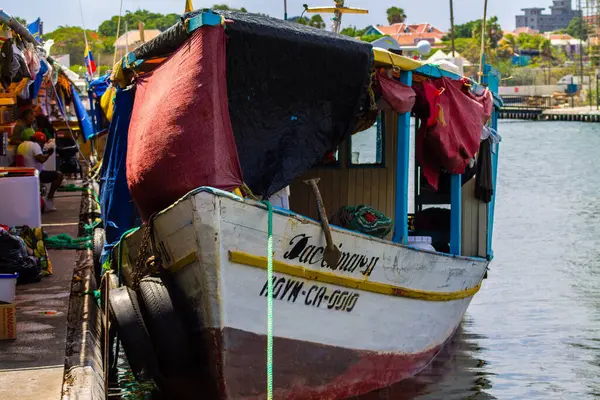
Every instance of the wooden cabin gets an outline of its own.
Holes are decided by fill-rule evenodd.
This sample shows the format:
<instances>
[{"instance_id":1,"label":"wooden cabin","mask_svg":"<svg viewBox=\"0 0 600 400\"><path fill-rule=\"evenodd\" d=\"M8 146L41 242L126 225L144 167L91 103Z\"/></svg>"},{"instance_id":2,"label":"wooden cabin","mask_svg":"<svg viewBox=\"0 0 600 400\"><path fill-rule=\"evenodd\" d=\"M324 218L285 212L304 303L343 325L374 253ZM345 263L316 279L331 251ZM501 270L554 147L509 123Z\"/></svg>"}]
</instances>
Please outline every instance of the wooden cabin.
<instances>
[{"instance_id":1,"label":"wooden cabin","mask_svg":"<svg viewBox=\"0 0 600 400\"><path fill-rule=\"evenodd\" d=\"M382 111L375 125L365 131L356 133L340 145L337 150L335 163L316 167L294 181L290 188L290 207L292 211L315 219L319 218L313 191L303 181L310 178L320 178L319 186L328 215L332 215L342 207L363 204L373 207L395 221L394 229L387 239L406 244L409 236L426 236L431 232L408 231L409 219L418 212L431 207L450 209L450 232L437 232L450 238L450 254L486 258L492 258L491 243L495 196L489 204L475 198L475 176L461 186L462 179L461 175L452 175L450 194L442 194L425 190L426 185L414 154L415 144L415 134L418 129L418 120L411 124L410 115L396 113L392 111ZM427 66L420 66L413 71L402 71L400 80L407 84L412 83L412 73L433 77L444 76L460 80L459 76ZM385 66L392 66L390 60L397 66L410 60L375 49L376 62ZM499 79L489 65L483 82L496 94ZM495 188L497 164L497 153L492 156L493 179ZM373 147L370 155L363 154L360 144ZM498 107L494 107L492 127L496 129Z\"/></svg>"}]
</instances>

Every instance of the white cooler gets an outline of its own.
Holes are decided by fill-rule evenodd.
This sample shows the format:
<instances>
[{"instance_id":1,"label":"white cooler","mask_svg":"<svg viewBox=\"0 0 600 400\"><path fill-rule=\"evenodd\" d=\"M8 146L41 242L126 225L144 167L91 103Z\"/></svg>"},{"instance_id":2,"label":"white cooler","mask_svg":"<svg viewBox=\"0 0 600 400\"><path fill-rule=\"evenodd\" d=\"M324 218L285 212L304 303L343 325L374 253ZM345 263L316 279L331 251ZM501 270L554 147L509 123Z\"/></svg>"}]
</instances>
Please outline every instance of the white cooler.
<instances>
[{"instance_id":1,"label":"white cooler","mask_svg":"<svg viewBox=\"0 0 600 400\"><path fill-rule=\"evenodd\" d=\"M11 226L17 226L26 225L32 227L41 227L41 211L39 177L37 170L30 168L12 168L0 168L0 224ZM6 172L27 170L31 175L29 176L5 176Z\"/></svg>"},{"instance_id":2,"label":"white cooler","mask_svg":"<svg viewBox=\"0 0 600 400\"><path fill-rule=\"evenodd\" d=\"M0 304L5 303L14 303L16 288L17 279L20 274L16 273L14 274L0 274Z\"/></svg>"}]
</instances>

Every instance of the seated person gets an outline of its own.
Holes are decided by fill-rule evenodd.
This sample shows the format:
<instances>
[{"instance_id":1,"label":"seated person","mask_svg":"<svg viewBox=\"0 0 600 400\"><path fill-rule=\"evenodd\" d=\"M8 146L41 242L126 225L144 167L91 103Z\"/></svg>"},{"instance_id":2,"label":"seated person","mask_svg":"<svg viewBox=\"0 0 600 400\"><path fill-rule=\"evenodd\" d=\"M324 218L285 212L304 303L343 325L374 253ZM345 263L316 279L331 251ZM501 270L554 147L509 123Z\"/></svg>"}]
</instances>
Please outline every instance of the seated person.
<instances>
[{"instance_id":1,"label":"seated person","mask_svg":"<svg viewBox=\"0 0 600 400\"><path fill-rule=\"evenodd\" d=\"M15 145L19 145L30 138L35 132L33 129L33 125L35 121L34 113L32 109L27 109L22 112L20 118L17 120L13 130L12 135L10 140L10 144Z\"/></svg>"},{"instance_id":2,"label":"seated person","mask_svg":"<svg viewBox=\"0 0 600 400\"><path fill-rule=\"evenodd\" d=\"M43 165L53 153L55 149L50 149L47 155L43 154L42 147L46 141L46 136L41 132L37 132L28 140L21 143L17 149L17 157L23 157L23 166L36 168L39 172L39 176L40 182L44 184L51 183L50 189L45 200L44 211L56 211L53 201L55 192L63 181L63 173L56 171L43 171Z\"/></svg>"},{"instance_id":3,"label":"seated person","mask_svg":"<svg viewBox=\"0 0 600 400\"><path fill-rule=\"evenodd\" d=\"M41 107L37 106L34 111L35 118L35 122L36 130L42 132L46 134L47 139L55 138L56 134L54 127L50 121L47 116L45 116Z\"/></svg>"}]
</instances>

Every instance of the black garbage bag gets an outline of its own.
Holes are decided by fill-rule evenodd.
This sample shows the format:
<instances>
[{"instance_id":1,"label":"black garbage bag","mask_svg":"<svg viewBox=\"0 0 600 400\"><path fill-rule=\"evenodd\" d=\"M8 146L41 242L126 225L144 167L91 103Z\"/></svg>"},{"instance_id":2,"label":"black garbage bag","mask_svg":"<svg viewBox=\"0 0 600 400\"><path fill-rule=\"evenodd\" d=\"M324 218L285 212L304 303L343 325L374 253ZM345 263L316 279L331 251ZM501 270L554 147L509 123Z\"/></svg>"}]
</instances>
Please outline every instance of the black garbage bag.
<instances>
[{"instance_id":1,"label":"black garbage bag","mask_svg":"<svg viewBox=\"0 0 600 400\"><path fill-rule=\"evenodd\" d=\"M5 231L0 231L0 273L9 274L18 273L19 277L16 283L27 283L40 281L42 277L42 269L40 261L34 257L28 256L25 243L20 237L14 236Z\"/></svg>"},{"instance_id":2,"label":"black garbage bag","mask_svg":"<svg viewBox=\"0 0 600 400\"><path fill-rule=\"evenodd\" d=\"M18 271L19 275L17 281L18 284L32 283L41 281L43 275L42 272L42 266L40 260L32 256L28 256L23 258L20 266Z\"/></svg>"}]
</instances>

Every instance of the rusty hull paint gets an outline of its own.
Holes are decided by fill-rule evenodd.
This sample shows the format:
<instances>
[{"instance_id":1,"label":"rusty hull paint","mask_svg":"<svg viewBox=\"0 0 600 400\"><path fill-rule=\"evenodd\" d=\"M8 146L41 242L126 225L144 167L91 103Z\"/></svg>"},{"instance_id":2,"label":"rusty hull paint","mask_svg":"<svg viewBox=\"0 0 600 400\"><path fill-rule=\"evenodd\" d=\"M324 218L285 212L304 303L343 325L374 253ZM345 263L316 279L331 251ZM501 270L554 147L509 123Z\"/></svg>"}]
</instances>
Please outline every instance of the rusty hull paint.
<instances>
[{"instance_id":1,"label":"rusty hull paint","mask_svg":"<svg viewBox=\"0 0 600 400\"><path fill-rule=\"evenodd\" d=\"M274 399L313 400L341 399L369 392L376 389L388 386L414 375L426 367L444 345L440 345L417 354L399 354L347 349L309 342L274 337L274 362L273 369ZM207 345L213 345L214 373L219 371L217 376L211 374L218 384L219 399L266 399L266 336L229 328L221 329L208 329L204 336Z\"/></svg>"}]
</instances>

